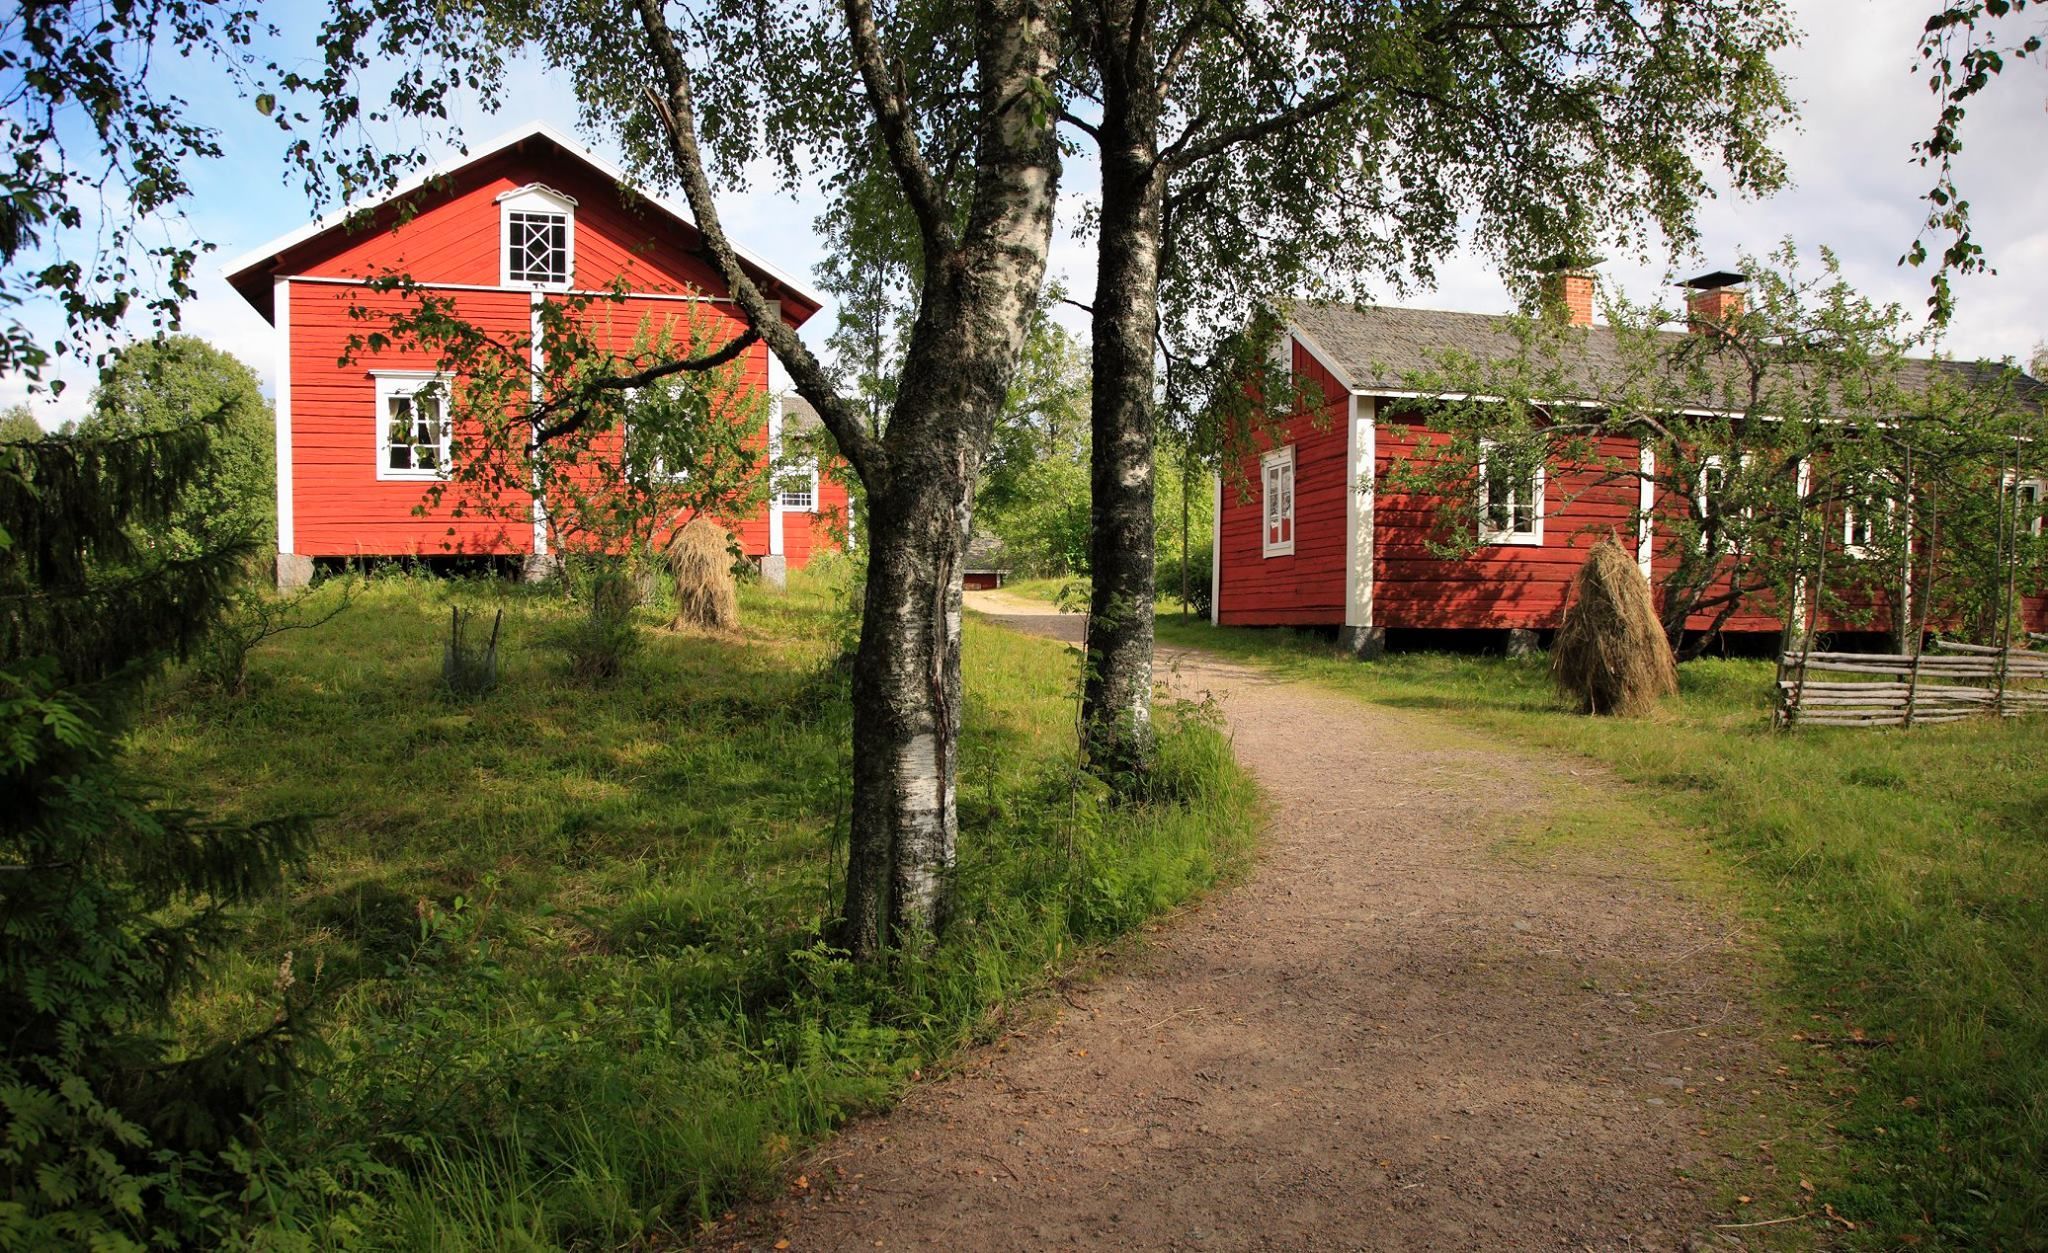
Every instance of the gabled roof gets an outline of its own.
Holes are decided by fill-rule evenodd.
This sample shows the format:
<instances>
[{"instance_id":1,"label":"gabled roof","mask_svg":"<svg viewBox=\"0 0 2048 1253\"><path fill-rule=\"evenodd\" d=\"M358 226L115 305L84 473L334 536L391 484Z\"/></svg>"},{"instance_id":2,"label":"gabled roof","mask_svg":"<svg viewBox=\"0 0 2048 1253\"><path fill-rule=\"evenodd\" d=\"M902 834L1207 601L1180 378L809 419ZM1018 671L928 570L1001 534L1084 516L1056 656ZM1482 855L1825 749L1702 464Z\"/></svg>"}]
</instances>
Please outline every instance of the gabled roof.
<instances>
[{"instance_id":1,"label":"gabled roof","mask_svg":"<svg viewBox=\"0 0 2048 1253\"><path fill-rule=\"evenodd\" d=\"M1514 359L1524 350L1510 319L1496 315L1383 306L1304 302L1289 309L1290 326L1353 393L1408 398L1417 395L1411 375L1439 372L1441 355L1452 350L1482 361ZM1620 335L1610 327L1595 325L1569 331L1577 344L1560 359L1570 394L1550 398L1598 405L1604 386L1626 377L1626 360ZM1996 381L2000 368L1982 363L1910 358L1897 381L1908 393L1924 392L1939 374L1972 383ZM2021 373L2015 386L2019 397L2037 404L2048 402L2048 386ZM1717 392L1691 398L1702 409L1720 409L1724 397ZM1694 341L1689 333L1673 331L1659 336L1671 347Z\"/></svg>"},{"instance_id":2,"label":"gabled roof","mask_svg":"<svg viewBox=\"0 0 2048 1253\"><path fill-rule=\"evenodd\" d=\"M637 187L626 171L546 122L535 121L504 133L410 176L384 195L351 204L315 219L239 257L225 266L226 279L268 318L272 295L269 268L281 255L328 232L342 228L354 215L375 210L495 155L531 141L546 143L619 186L633 188L639 200L695 231L694 217L685 203L666 197L659 197ZM735 242L734 248L743 264L771 286L779 286L815 308L822 307L825 298L800 279Z\"/></svg>"}]
</instances>

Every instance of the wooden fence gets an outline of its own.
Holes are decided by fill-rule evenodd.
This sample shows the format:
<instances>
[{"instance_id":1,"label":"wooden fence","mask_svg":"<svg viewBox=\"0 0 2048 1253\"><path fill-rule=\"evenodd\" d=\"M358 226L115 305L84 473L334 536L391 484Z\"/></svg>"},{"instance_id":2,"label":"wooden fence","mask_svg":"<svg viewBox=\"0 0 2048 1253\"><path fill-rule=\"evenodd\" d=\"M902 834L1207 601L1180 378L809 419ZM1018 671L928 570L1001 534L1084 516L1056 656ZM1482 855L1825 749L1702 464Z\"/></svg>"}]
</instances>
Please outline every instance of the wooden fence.
<instances>
[{"instance_id":1,"label":"wooden fence","mask_svg":"<svg viewBox=\"0 0 2048 1253\"><path fill-rule=\"evenodd\" d=\"M1774 723L1782 728L1810 725L1908 727L1993 714L2009 717L2048 712L2048 653L1936 641L1933 650L1915 655L1788 651L1783 657Z\"/></svg>"}]
</instances>

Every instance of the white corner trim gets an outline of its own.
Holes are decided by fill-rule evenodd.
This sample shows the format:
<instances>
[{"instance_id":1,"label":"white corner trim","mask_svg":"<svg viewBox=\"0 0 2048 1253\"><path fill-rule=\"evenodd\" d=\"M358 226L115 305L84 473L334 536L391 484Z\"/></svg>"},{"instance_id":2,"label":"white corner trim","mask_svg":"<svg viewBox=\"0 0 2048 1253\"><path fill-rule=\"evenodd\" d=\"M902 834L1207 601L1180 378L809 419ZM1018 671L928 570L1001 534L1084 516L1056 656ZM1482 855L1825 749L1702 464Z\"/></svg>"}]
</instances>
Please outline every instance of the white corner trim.
<instances>
[{"instance_id":1,"label":"white corner trim","mask_svg":"<svg viewBox=\"0 0 2048 1253\"><path fill-rule=\"evenodd\" d=\"M783 419L783 407L781 394L771 391L768 404L767 425L768 454L771 477L768 505L768 556L780 556L784 554L784 513L782 498L773 477L781 457L781 439ZM816 503L816 490L814 486L812 502Z\"/></svg>"},{"instance_id":2,"label":"white corner trim","mask_svg":"<svg viewBox=\"0 0 2048 1253\"><path fill-rule=\"evenodd\" d=\"M1222 593L1222 554L1224 514L1223 466L1219 462L1214 472L1211 555L1211 582L1209 619L1212 626L1220 624L1220 605Z\"/></svg>"},{"instance_id":3,"label":"white corner trim","mask_svg":"<svg viewBox=\"0 0 2048 1253\"><path fill-rule=\"evenodd\" d=\"M274 419L275 450L276 530L277 551L281 554L295 553L294 465L293 454L290 295L288 278L280 277L274 281L274 337L276 349Z\"/></svg>"},{"instance_id":4,"label":"white corner trim","mask_svg":"<svg viewBox=\"0 0 2048 1253\"><path fill-rule=\"evenodd\" d=\"M1374 624L1374 592L1376 440L1376 402L1353 393L1348 399L1346 510L1346 583L1345 626L1371 628Z\"/></svg>"},{"instance_id":5,"label":"white corner trim","mask_svg":"<svg viewBox=\"0 0 2048 1253\"><path fill-rule=\"evenodd\" d=\"M1649 443L1639 440L1639 478L1637 536L1637 563L1646 581L1654 584L1653 568L1654 560L1654 521L1656 457L1655 450Z\"/></svg>"}]
</instances>

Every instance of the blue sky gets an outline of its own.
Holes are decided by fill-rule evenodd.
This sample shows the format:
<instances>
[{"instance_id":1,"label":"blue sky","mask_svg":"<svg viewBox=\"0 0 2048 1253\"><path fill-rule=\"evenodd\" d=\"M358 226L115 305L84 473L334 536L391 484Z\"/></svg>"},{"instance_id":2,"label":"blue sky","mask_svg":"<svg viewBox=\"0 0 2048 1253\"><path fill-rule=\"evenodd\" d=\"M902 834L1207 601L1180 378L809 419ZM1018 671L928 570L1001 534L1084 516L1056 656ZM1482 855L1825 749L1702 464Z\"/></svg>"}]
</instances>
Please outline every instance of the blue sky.
<instances>
[{"instance_id":1,"label":"blue sky","mask_svg":"<svg viewBox=\"0 0 2048 1253\"><path fill-rule=\"evenodd\" d=\"M1781 138L1795 185L1767 201L1718 199L1703 206L1701 251L1675 263L1681 271L1731 266L1739 249L1763 254L1788 235L1808 254L1825 244L1838 251L1849 279L1868 294L1921 310L1927 291L1925 273L1896 265L1917 232L1928 173L1911 162L1910 144L1929 127L1936 105L1915 67L1914 48L1929 0L1798 0L1796 13L1808 39L1780 60L1804 115L1798 127ZM2039 63L2016 65L1971 107L1961 172L1975 212L1977 234L1999 272L1960 283L1958 314L1943 349L1960 356L2024 356L2048 334L2048 165L2041 157L2048 140L2048 79ZM225 157L195 168L186 227L218 248L202 265L199 296L185 309L185 328L240 356L269 381L275 353L272 331L221 279L226 262L304 223L314 210L283 165L283 137L222 87L217 69L182 62L175 85L222 134ZM749 190L723 193L722 209L733 236L785 269L808 276L823 254L812 224L822 205L817 195L781 195L771 177L758 177ZM506 112L458 117L467 134L480 140L536 118L574 130L575 104L567 88L531 70L516 73ZM1505 285L1486 259L1465 251L1441 267L1435 288L1409 292L1403 304L1474 311L1501 311L1510 305ZM1603 266L1601 279L1640 299L1651 296L1669 260L1616 257ZM1063 227L1051 269L1079 294L1093 288L1088 248ZM40 419L51 425L81 411L92 381L91 371L71 366L64 397L33 400ZM1072 223L1091 171L1069 168L1064 222ZM21 380L0 378L0 405L25 398ZM304 24L285 30L284 39L310 49L312 28ZM807 334L816 343L830 329L829 313L813 320Z\"/></svg>"}]
</instances>

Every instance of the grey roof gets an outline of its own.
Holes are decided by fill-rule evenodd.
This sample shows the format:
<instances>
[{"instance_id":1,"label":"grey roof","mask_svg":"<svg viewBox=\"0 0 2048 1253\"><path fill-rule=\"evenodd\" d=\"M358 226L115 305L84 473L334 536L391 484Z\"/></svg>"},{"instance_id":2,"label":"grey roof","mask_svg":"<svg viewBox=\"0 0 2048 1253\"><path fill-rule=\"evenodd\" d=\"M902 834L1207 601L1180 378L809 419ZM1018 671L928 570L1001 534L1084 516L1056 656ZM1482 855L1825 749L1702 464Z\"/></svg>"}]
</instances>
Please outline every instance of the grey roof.
<instances>
[{"instance_id":1,"label":"grey roof","mask_svg":"<svg viewBox=\"0 0 2048 1253\"><path fill-rule=\"evenodd\" d=\"M1366 394L1413 395L1417 390L1413 376L1439 373L1445 352L1456 352L1483 361L1513 360L1524 351L1511 319L1496 315L1395 307L1303 302L1290 309L1290 321L1339 368L1352 388ZM1629 373L1621 335L1609 326L1571 328L1558 362L1565 393L1548 399L1599 403ZM1938 372L1971 383L1996 381L2003 367L1985 363L1912 358L1897 381L1908 393L1924 393ZM2037 404L2048 402L2048 386L2019 373L2015 390L2021 399ZM1689 398L1700 408L1721 408L1727 390L1709 383L1707 393ZM1673 348L1694 339L1684 332L1664 332L1658 337ZM1723 378L1735 380L1732 360Z\"/></svg>"},{"instance_id":2,"label":"grey roof","mask_svg":"<svg viewBox=\"0 0 2048 1253\"><path fill-rule=\"evenodd\" d=\"M964 557L964 569L968 572L1002 572L1009 568L1003 543L999 537L987 532L978 531L971 534Z\"/></svg>"},{"instance_id":3,"label":"grey roof","mask_svg":"<svg viewBox=\"0 0 2048 1253\"><path fill-rule=\"evenodd\" d=\"M791 391L780 395L783 417L783 430L785 435L793 437L807 435L822 429L822 420L813 406L798 393Z\"/></svg>"}]
</instances>

